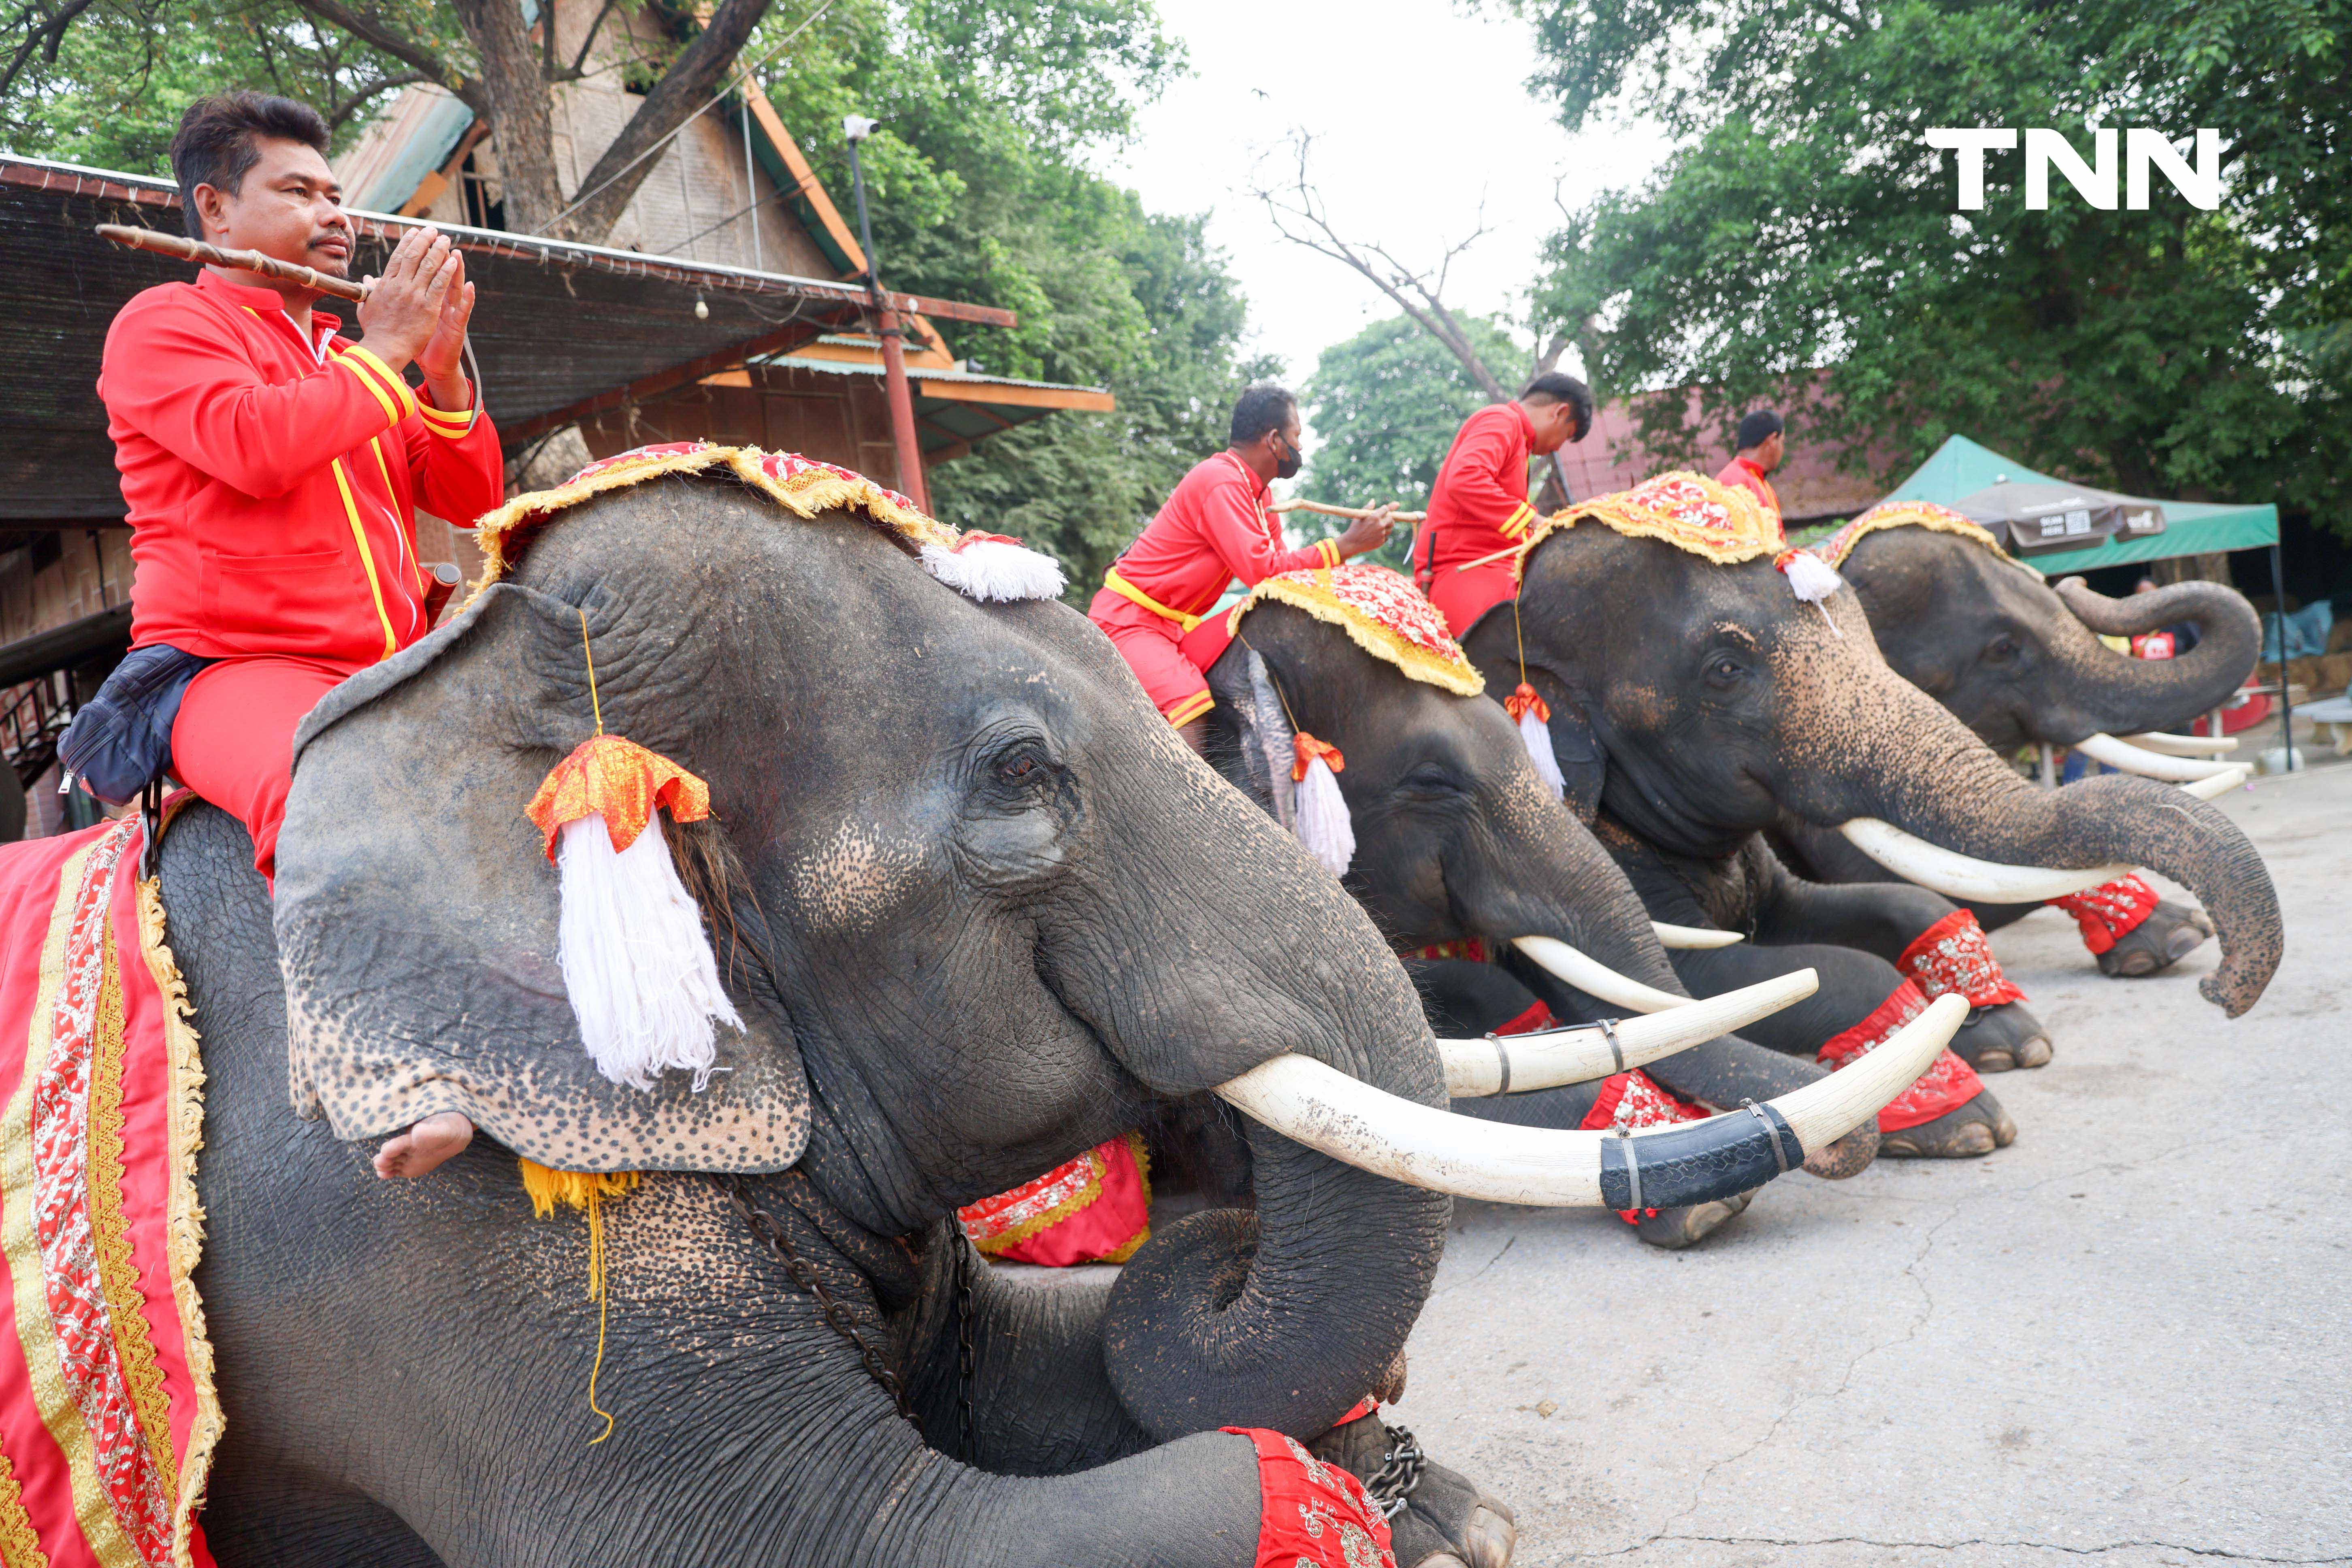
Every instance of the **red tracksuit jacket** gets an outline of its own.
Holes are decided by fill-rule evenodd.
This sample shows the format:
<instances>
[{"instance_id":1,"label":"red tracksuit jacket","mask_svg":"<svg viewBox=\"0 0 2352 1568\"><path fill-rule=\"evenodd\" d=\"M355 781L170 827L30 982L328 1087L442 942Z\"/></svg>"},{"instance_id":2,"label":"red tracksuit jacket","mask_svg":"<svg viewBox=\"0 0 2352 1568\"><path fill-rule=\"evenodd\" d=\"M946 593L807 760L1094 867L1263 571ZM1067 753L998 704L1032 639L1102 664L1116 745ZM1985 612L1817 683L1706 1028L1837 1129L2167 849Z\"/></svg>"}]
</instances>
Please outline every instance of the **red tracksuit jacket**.
<instances>
[{"instance_id":1,"label":"red tracksuit jacket","mask_svg":"<svg viewBox=\"0 0 2352 1568\"><path fill-rule=\"evenodd\" d=\"M427 628L413 528L417 505L464 527L502 500L501 457L490 419L434 409L369 352L334 331L341 322L314 309L314 341L306 342L274 292L226 283L206 271L194 284L169 283L139 293L118 314L108 334L99 390L107 409L133 535L132 645L166 643L202 658L281 654L366 666L418 639Z\"/></svg>"},{"instance_id":2,"label":"red tracksuit jacket","mask_svg":"<svg viewBox=\"0 0 2352 1568\"><path fill-rule=\"evenodd\" d=\"M1521 405L1515 401L1477 409L1462 426L1433 484L1426 517L1416 534L1412 554L1415 580L1446 617L1454 635L1460 637L1492 605L1517 594L1516 565L1508 556L1464 570L1464 566L1523 542L1537 516L1528 499L1528 466L1533 429Z\"/></svg>"}]
</instances>

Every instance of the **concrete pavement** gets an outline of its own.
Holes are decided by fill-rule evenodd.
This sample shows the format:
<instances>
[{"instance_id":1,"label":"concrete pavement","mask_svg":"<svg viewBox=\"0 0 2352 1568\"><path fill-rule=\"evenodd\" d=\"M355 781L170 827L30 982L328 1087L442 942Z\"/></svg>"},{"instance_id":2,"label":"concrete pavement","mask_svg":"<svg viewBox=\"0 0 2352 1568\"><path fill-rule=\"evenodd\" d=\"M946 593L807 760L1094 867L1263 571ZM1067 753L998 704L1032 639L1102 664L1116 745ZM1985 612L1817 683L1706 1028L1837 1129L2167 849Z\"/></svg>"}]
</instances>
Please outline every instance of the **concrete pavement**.
<instances>
[{"instance_id":1,"label":"concrete pavement","mask_svg":"<svg viewBox=\"0 0 2352 1568\"><path fill-rule=\"evenodd\" d=\"M2021 1130L2013 1147L1974 1162L1882 1162L1853 1181L1783 1178L1719 1235L1681 1255L1643 1247L1613 1217L1459 1205L1441 1277L1411 1342L1408 1397L1392 1410L1435 1458L1475 1478L1517 1510L1524 1565L1586 1560L1702 1568L1988 1568L2003 1563L2352 1563L2352 1143L2344 1108L2352 1060L2352 767L2264 781L2223 803L2266 856L2286 915L2287 957L2263 1002L2232 1023L2195 992L2218 958L2210 942L2161 978L2127 983L2100 977L2064 916L2047 910L1994 935L1993 944L2054 1037L2052 1065L1987 1079Z\"/></svg>"}]
</instances>

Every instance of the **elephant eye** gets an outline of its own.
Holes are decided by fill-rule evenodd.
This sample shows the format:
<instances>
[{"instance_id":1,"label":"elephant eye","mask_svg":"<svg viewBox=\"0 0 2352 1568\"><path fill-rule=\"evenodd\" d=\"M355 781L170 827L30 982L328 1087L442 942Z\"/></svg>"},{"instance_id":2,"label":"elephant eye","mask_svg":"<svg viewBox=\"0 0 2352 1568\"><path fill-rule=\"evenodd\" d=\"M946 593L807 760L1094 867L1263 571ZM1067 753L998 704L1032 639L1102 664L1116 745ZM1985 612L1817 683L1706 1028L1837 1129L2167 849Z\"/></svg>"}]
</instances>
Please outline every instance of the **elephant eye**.
<instances>
[{"instance_id":1,"label":"elephant eye","mask_svg":"<svg viewBox=\"0 0 2352 1568\"><path fill-rule=\"evenodd\" d=\"M1447 770L1434 763L1423 763L1414 767L1402 781L1402 786L1406 792L1428 797L1452 797L1465 793L1461 785Z\"/></svg>"},{"instance_id":2,"label":"elephant eye","mask_svg":"<svg viewBox=\"0 0 2352 1568\"><path fill-rule=\"evenodd\" d=\"M1717 653L1710 658L1704 670L1704 678L1710 686L1719 689L1728 689L1744 678L1747 672L1746 668L1738 660L1726 653Z\"/></svg>"},{"instance_id":3,"label":"elephant eye","mask_svg":"<svg viewBox=\"0 0 2352 1568\"><path fill-rule=\"evenodd\" d=\"M1999 663L2013 662L2020 655L2020 647L2014 637L2006 633L1997 637L1989 643L1986 649L1986 657L1989 661Z\"/></svg>"},{"instance_id":4,"label":"elephant eye","mask_svg":"<svg viewBox=\"0 0 2352 1568\"><path fill-rule=\"evenodd\" d=\"M1001 760L996 769L998 780L1008 785L1024 785L1035 782L1045 770L1045 764L1043 758L1034 752L1024 750Z\"/></svg>"}]
</instances>

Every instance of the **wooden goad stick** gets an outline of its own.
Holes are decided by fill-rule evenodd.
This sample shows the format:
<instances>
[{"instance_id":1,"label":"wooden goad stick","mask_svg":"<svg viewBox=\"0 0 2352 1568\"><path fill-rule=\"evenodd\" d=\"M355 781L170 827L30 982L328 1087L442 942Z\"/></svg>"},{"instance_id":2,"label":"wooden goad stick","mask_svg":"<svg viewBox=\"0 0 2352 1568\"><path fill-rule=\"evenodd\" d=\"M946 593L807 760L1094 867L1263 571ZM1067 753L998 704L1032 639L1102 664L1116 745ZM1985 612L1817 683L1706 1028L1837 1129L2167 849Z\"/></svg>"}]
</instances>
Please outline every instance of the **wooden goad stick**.
<instances>
[{"instance_id":1,"label":"wooden goad stick","mask_svg":"<svg viewBox=\"0 0 2352 1568\"><path fill-rule=\"evenodd\" d=\"M1374 509L1348 508L1299 499L1291 499L1272 503L1267 510L1276 513L1298 510L1352 520L1360 520L1373 515ZM1417 523L1425 520L1425 512L1400 510L1392 514L1392 521L1399 523Z\"/></svg>"},{"instance_id":2,"label":"wooden goad stick","mask_svg":"<svg viewBox=\"0 0 2352 1568\"><path fill-rule=\"evenodd\" d=\"M370 285L325 275L310 268L293 264L250 250L231 251L204 241L144 227L103 224L95 226L96 234L112 242L129 247L200 263L262 273L331 296L362 303L369 298Z\"/></svg>"}]
</instances>

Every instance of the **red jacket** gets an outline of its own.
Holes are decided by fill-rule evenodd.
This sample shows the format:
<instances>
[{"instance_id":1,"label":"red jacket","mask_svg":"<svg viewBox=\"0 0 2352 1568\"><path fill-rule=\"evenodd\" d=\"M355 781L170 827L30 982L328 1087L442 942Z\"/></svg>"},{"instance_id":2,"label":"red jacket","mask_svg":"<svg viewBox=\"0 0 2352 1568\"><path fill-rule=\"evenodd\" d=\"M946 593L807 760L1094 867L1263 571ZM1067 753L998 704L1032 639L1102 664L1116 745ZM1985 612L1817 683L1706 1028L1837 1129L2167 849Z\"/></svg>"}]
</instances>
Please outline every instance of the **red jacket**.
<instances>
[{"instance_id":1,"label":"red jacket","mask_svg":"<svg viewBox=\"0 0 2352 1568\"><path fill-rule=\"evenodd\" d=\"M413 532L417 504L463 527L502 500L501 458L490 420L433 409L371 353L334 332L338 321L313 310L314 342L305 342L274 292L231 284L205 272L196 281L150 288L124 305L109 331L100 383L133 533L132 646L165 643L205 658L278 653L369 665L417 640L427 628Z\"/></svg>"},{"instance_id":2,"label":"red jacket","mask_svg":"<svg viewBox=\"0 0 2352 1568\"><path fill-rule=\"evenodd\" d=\"M1129 603L1167 622L1171 638L1197 623L1237 577L1245 587L1286 571L1336 565L1339 559L1335 540L1326 539L1303 549L1285 549L1276 518L1265 510L1266 485L1228 451L1198 463L1178 485L1158 514L1108 573L1088 613L1098 623Z\"/></svg>"},{"instance_id":3,"label":"red jacket","mask_svg":"<svg viewBox=\"0 0 2352 1568\"><path fill-rule=\"evenodd\" d=\"M1467 572L1456 570L1461 564L1494 555L1522 542L1538 516L1528 500L1528 465L1533 429L1521 405L1515 401L1478 409L1462 426L1434 482L1425 521L1417 530L1412 556L1417 582L1437 605L1457 637L1496 600L1512 596L1517 580L1509 556Z\"/></svg>"},{"instance_id":4,"label":"red jacket","mask_svg":"<svg viewBox=\"0 0 2352 1568\"><path fill-rule=\"evenodd\" d=\"M1756 497L1777 526L1780 524L1781 513L1776 492L1762 469L1743 458L1736 457L1716 476L1717 482L1728 488L1745 489Z\"/></svg>"}]
</instances>

